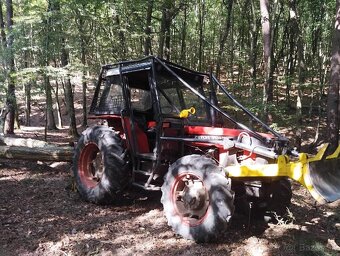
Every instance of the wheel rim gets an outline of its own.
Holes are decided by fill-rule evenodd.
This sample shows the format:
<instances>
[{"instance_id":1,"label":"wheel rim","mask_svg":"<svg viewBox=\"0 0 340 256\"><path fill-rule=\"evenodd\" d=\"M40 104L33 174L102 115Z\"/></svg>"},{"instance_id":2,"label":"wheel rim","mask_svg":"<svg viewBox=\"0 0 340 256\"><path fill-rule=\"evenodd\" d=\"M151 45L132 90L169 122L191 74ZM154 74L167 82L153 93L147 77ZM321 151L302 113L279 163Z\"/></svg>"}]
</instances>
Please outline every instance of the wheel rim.
<instances>
[{"instance_id":1,"label":"wheel rim","mask_svg":"<svg viewBox=\"0 0 340 256\"><path fill-rule=\"evenodd\" d=\"M85 186L90 188L94 187L99 183L104 171L103 157L102 156L98 147L95 143L90 143L85 146L81 152L79 160L79 166L78 170L81 181Z\"/></svg>"},{"instance_id":2,"label":"wheel rim","mask_svg":"<svg viewBox=\"0 0 340 256\"><path fill-rule=\"evenodd\" d=\"M177 176L175 179L175 181L172 187L172 202L174 206L176 212L180 217L184 223L190 226L196 226L202 223L206 216L210 203L209 199L209 195L202 179L196 175L191 173L187 173Z\"/></svg>"}]
</instances>

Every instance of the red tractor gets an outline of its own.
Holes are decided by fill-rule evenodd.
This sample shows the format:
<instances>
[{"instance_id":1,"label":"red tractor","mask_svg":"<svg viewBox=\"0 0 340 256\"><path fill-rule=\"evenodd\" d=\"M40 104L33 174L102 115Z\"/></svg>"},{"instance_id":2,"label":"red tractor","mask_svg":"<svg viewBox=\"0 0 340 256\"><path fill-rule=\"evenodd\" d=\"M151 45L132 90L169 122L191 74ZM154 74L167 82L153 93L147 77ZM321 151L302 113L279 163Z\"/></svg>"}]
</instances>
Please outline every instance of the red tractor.
<instances>
[{"instance_id":1,"label":"red tractor","mask_svg":"<svg viewBox=\"0 0 340 256\"><path fill-rule=\"evenodd\" d=\"M292 194L289 178L298 181L308 189L317 201L330 202L340 198L339 149L326 159L322 156L326 148L322 149L316 157L308 158L306 154L296 152L289 147L288 140L265 124L233 98L224 86L211 74L197 72L156 57L148 57L137 61L121 62L117 64L103 66L91 105L89 118L102 120L102 125L91 127L85 130L77 144L73 164L73 170L78 191L85 200L100 204L108 203L120 200L126 188L131 185L147 190L162 190L161 200L169 224L176 233L199 242L210 241L224 231L234 212L236 206L249 205L254 212L276 211L280 213L289 205ZM251 122L252 129L237 121L230 115L235 112L239 119ZM241 118L239 112L244 114Z\"/></svg>"}]
</instances>

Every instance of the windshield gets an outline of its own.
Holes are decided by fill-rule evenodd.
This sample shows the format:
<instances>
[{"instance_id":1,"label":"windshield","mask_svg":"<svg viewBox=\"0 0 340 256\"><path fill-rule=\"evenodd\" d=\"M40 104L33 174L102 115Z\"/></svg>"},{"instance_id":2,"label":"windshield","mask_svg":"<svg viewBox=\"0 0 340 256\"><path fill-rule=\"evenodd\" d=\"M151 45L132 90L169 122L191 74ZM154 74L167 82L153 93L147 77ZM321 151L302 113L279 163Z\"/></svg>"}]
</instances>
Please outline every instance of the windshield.
<instances>
[{"instance_id":1,"label":"windshield","mask_svg":"<svg viewBox=\"0 0 340 256\"><path fill-rule=\"evenodd\" d=\"M108 76L101 81L99 93L94 103L94 114L119 114L124 107L125 103L124 101L123 92L120 81L120 75L114 75L112 76Z\"/></svg>"},{"instance_id":2,"label":"windshield","mask_svg":"<svg viewBox=\"0 0 340 256\"><path fill-rule=\"evenodd\" d=\"M202 122L207 123L209 122L208 108L207 104L196 95L175 77L174 76L161 74L162 75L158 75L156 80L161 110L161 114L171 116L178 117L180 112L185 109L193 107L196 109L195 114L189 116L187 120L192 123ZM203 78L200 84L193 75L193 80L186 78L186 82L197 90L204 95L203 84Z\"/></svg>"}]
</instances>

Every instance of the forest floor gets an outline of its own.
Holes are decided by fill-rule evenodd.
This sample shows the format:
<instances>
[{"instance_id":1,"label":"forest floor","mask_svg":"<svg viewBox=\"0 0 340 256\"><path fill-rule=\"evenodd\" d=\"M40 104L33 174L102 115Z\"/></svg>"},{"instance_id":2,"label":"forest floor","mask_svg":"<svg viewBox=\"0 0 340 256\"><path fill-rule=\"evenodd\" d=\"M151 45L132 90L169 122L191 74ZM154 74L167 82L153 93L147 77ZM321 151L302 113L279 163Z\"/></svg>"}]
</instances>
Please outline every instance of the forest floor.
<instances>
[{"instance_id":1,"label":"forest floor","mask_svg":"<svg viewBox=\"0 0 340 256\"><path fill-rule=\"evenodd\" d=\"M330 205L315 206L313 200L306 191L297 184L293 184L294 194L290 209L292 217L289 223L268 224L253 220L249 222L247 216L238 216L233 219L229 228L220 240L212 244L197 244L175 235L167 224L158 195L150 196L133 191L134 199L124 205L108 206L99 206L82 201L77 192L72 189L72 177L70 171L70 163L36 163L21 161L12 162L7 160L0 163L0 255L236 255L340 255L340 215L339 204L334 203Z\"/></svg>"},{"instance_id":2,"label":"forest floor","mask_svg":"<svg viewBox=\"0 0 340 256\"><path fill-rule=\"evenodd\" d=\"M74 188L70 163L34 162L6 160L0 159L0 256L34 255L233 255L237 256L252 255L340 255L340 202L324 205L317 205L307 191L298 184L293 183L293 196L289 221L285 222L281 219L275 225L253 220L249 221L247 216L235 215L224 235L216 243L200 244L186 240L175 234L168 225L163 213L159 194L148 195L138 191L130 191L131 200L122 205L100 206L84 202ZM44 102L42 100L33 106L32 119L32 127L24 127L16 132L15 136L44 140L43 116ZM48 131L48 142L60 144L68 144L72 141L67 134L68 130L64 128L57 131ZM79 124L81 113L81 101L76 98L75 102ZM67 123L65 110L63 110L64 123Z\"/></svg>"},{"instance_id":3,"label":"forest floor","mask_svg":"<svg viewBox=\"0 0 340 256\"><path fill-rule=\"evenodd\" d=\"M274 225L254 220L249 221L247 216L235 216L232 220L228 230L217 242L210 244L197 244L179 237L168 227L166 219L163 214L159 194L147 195L137 191L130 191L132 199L122 205L100 206L82 201L79 195L74 189L70 163L56 163L1 160L0 165L0 255L141 255L300 255L340 255L340 202L326 205L317 205L306 190L297 184L293 183L293 189L294 193L290 209L291 215L288 222L280 221ZM49 141L67 142L67 128L54 132L49 132ZM42 138L43 130L36 130L30 129L15 136Z\"/></svg>"}]
</instances>

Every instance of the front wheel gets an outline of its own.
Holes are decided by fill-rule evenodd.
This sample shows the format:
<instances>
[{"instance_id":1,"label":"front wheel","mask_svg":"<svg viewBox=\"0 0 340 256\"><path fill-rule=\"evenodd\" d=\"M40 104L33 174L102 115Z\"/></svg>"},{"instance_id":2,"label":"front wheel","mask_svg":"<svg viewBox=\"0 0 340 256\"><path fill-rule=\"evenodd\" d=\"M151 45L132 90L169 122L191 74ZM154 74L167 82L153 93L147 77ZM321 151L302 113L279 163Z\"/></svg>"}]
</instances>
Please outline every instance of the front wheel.
<instances>
[{"instance_id":1,"label":"front wheel","mask_svg":"<svg viewBox=\"0 0 340 256\"><path fill-rule=\"evenodd\" d=\"M225 229L234 211L234 194L230 189L230 184L213 160L203 156L197 155L189 155L181 158L171 165L168 172L165 177L164 183L162 187L162 198L161 200L168 223L176 233L188 239L194 240L198 242L207 242L216 239Z\"/></svg>"},{"instance_id":2,"label":"front wheel","mask_svg":"<svg viewBox=\"0 0 340 256\"><path fill-rule=\"evenodd\" d=\"M128 165L124 158L125 152L121 139L112 129L102 126L89 127L84 131L77 144L73 160L73 171L77 188L82 198L88 201L99 204L105 204L112 203L119 195L128 183L129 179Z\"/></svg>"}]
</instances>

